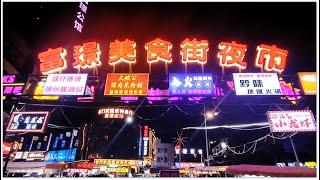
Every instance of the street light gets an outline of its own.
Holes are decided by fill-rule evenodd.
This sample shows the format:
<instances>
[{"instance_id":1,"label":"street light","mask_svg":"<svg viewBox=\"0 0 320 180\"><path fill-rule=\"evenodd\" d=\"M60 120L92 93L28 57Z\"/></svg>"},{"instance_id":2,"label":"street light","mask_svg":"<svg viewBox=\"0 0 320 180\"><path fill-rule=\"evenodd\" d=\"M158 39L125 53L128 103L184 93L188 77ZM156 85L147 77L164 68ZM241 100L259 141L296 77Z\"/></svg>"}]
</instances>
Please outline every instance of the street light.
<instances>
[{"instance_id":1,"label":"street light","mask_svg":"<svg viewBox=\"0 0 320 180\"><path fill-rule=\"evenodd\" d=\"M220 144L222 149L226 149L227 147L227 143L225 142L221 142L221 144Z\"/></svg>"},{"instance_id":2,"label":"street light","mask_svg":"<svg viewBox=\"0 0 320 180\"><path fill-rule=\"evenodd\" d=\"M190 154L195 154L195 149L190 149Z\"/></svg>"},{"instance_id":3,"label":"street light","mask_svg":"<svg viewBox=\"0 0 320 180\"><path fill-rule=\"evenodd\" d=\"M128 123L132 123L133 121L133 120L132 116L128 116L126 119L127 124Z\"/></svg>"}]
</instances>

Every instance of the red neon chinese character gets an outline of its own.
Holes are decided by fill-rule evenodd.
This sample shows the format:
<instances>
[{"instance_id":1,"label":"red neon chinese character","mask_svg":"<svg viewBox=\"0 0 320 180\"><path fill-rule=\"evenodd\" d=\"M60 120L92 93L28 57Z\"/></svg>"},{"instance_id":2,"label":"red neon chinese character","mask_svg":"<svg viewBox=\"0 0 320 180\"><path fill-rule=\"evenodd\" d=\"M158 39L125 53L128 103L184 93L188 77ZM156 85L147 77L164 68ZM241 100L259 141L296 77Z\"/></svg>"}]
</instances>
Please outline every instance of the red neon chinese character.
<instances>
[{"instance_id":1,"label":"red neon chinese character","mask_svg":"<svg viewBox=\"0 0 320 180\"><path fill-rule=\"evenodd\" d=\"M172 59L170 51L172 49L172 45L170 42L162 40L163 39L158 38L145 44L145 48L147 51L147 62L150 63L157 62L160 60L171 63L172 61Z\"/></svg>"},{"instance_id":2,"label":"red neon chinese character","mask_svg":"<svg viewBox=\"0 0 320 180\"><path fill-rule=\"evenodd\" d=\"M96 66L100 66L101 64L100 58L101 52L99 47L99 43L95 42L87 42L89 43L84 43L81 47L81 45L74 46L74 51L73 56L75 60L76 61L72 64L74 68L78 69L79 68L92 68Z\"/></svg>"},{"instance_id":3,"label":"red neon chinese character","mask_svg":"<svg viewBox=\"0 0 320 180\"><path fill-rule=\"evenodd\" d=\"M247 46L243 44L238 44L234 41L230 42L232 43L222 42L218 45L220 51L217 56L220 60L220 66L226 66L228 67L235 66L241 69L245 69L247 65L247 63L243 61L245 55L246 49L247 51Z\"/></svg>"},{"instance_id":4,"label":"red neon chinese character","mask_svg":"<svg viewBox=\"0 0 320 180\"><path fill-rule=\"evenodd\" d=\"M53 49L49 48L48 51L47 51L40 53L39 53L38 57L40 61L40 72L45 75L56 72L58 72L67 68L67 65L65 57L66 57L67 53L67 52L64 48L60 47L59 48Z\"/></svg>"},{"instance_id":5,"label":"red neon chinese character","mask_svg":"<svg viewBox=\"0 0 320 180\"><path fill-rule=\"evenodd\" d=\"M275 123L275 127L279 127L282 128L283 126L287 126L287 123L285 122L281 122L283 121L279 120L279 123Z\"/></svg>"},{"instance_id":6,"label":"red neon chinese character","mask_svg":"<svg viewBox=\"0 0 320 180\"><path fill-rule=\"evenodd\" d=\"M286 65L286 60L288 53L288 51L286 50L277 48L275 45L273 45L271 46L262 44L257 47L257 55L255 65L257 67L263 67L265 71L275 71L279 73L280 73L285 70L284 69Z\"/></svg>"},{"instance_id":7,"label":"red neon chinese character","mask_svg":"<svg viewBox=\"0 0 320 180\"><path fill-rule=\"evenodd\" d=\"M127 39L124 41L115 40L115 41L110 43L109 58L109 64L112 65L119 63L122 61L124 61L128 63L136 63L136 43Z\"/></svg>"},{"instance_id":8,"label":"red neon chinese character","mask_svg":"<svg viewBox=\"0 0 320 180\"><path fill-rule=\"evenodd\" d=\"M207 40L202 40L198 41L195 39L192 40L186 39L182 42L181 47L180 55L182 56L182 62L184 63L193 62L197 62L203 64L205 64L207 61L207 53L209 49L208 46L209 44Z\"/></svg>"}]
</instances>

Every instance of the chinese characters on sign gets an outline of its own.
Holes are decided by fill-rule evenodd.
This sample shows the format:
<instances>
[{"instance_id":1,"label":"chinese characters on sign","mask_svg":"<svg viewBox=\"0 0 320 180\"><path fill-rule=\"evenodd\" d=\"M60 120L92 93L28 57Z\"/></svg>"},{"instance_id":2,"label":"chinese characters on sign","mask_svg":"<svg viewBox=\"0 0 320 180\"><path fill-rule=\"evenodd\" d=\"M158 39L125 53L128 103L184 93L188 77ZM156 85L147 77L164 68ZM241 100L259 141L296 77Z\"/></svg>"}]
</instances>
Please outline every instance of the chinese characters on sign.
<instances>
[{"instance_id":1,"label":"chinese characters on sign","mask_svg":"<svg viewBox=\"0 0 320 180\"><path fill-rule=\"evenodd\" d=\"M53 49L49 48L47 51L39 53L38 57L40 61L40 72L45 75L52 73L55 73L60 72L65 69L67 68L67 64L66 59L67 52L65 48L60 47Z\"/></svg>"},{"instance_id":2,"label":"chinese characters on sign","mask_svg":"<svg viewBox=\"0 0 320 180\"><path fill-rule=\"evenodd\" d=\"M145 49L147 52L147 62L150 63L158 62L159 60L163 61L167 63L171 63L172 61L172 57L171 53L172 45L170 42L158 38L145 44Z\"/></svg>"},{"instance_id":3,"label":"chinese characters on sign","mask_svg":"<svg viewBox=\"0 0 320 180\"><path fill-rule=\"evenodd\" d=\"M217 56L220 60L220 66L225 67L223 66L230 67L235 66L239 68L240 69L246 69L247 63L243 61L245 54L245 53L247 50L247 46L243 44L238 44L234 41L231 42L233 43L221 42L218 47L220 51Z\"/></svg>"},{"instance_id":4,"label":"chinese characters on sign","mask_svg":"<svg viewBox=\"0 0 320 180\"><path fill-rule=\"evenodd\" d=\"M48 116L49 112L45 111L46 112L13 112L11 115L11 117L7 127L7 132L43 132Z\"/></svg>"},{"instance_id":5,"label":"chinese characters on sign","mask_svg":"<svg viewBox=\"0 0 320 180\"><path fill-rule=\"evenodd\" d=\"M313 114L311 110L297 110L295 111L269 111L267 112L267 116L269 123L271 132L297 132L312 131L316 131L316 125L315 120Z\"/></svg>"},{"instance_id":6,"label":"chinese characters on sign","mask_svg":"<svg viewBox=\"0 0 320 180\"><path fill-rule=\"evenodd\" d=\"M49 74L46 81L42 95L84 95L84 93L86 85L87 78L87 74Z\"/></svg>"},{"instance_id":7,"label":"chinese characters on sign","mask_svg":"<svg viewBox=\"0 0 320 180\"><path fill-rule=\"evenodd\" d=\"M148 126L143 126L143 156L147 156L148 155L149 143L149 130Z\"/></svg>"},{"instance_id":8,"label":"chinese characters on sign","mask_svg":"<svg viewBox=\"0 0 320 180\"><path fill-rule=\"evenodd\" d=\"M191 73L187 74L177 73L170 73L169 76L169 95L173 96L174 95L194 95L199 96L214 95L214 91L213 87L214 87L213 83L212 74L208 73Z\"/></svg>"},{"instance_id":9,"label":"chinese characters on sign","mask_svg":"<svg viewBox=\"0 0 320 180\"><path fill-rule=\"evenodd\" d=\"M108 73L105 88L104 95L116 95L123 96L121 95L132 96L146 96L148 92L149 77L149 73Z\"/></svg>"},{"instance_id":10,"label":"chinese characters on sign","mask_svg":"<svg viewBox=\"0 0 320 180\"><path fill-rule=\"evenodd\" d=\"M104 118L119 118L121 119L127 116L133 116L133 111L127 108L120 108L122 107L116 108L111 107L109 108L103 108L99 109L98 114L99 115L104 115Z\"/></svg>"},{"instance_id":11,"label":"chinese characters on sign","mask_svg":"<svg viewBox=\"0 0 320 180\"><path fill-rule=\"evenodd\" d=\"M302 89L304 94L307 95L316 95L317 91L317 73L315 72L298 72L298 76L300 81L301 90Z\"/></svg>"},{"instance_id":12,"label":"chinese characters on sign","mask_svg":"<svg viewBox=\"0 0 320 180\"><path fill-rule=\"evenodd\" d=\"M110 165L125 166L133 166L137 165L137 161L136 160L132 160L116 159L94 159L94 163L97 165Z\"/></svg>"},{"instance_id":13,"label":"chinese characters on sign","mask_svg":"<svg viewBox=\"0 0 320 180\"><path fill-rule=\"evenodd\" d=\"M89 2L80 2L78 11L77 12L76 18L74 22L74 27L77 31L81 33L82 31L82 30L84 23L85 15L87 11L88 3Z\"/></svg>"},{"instance_id":14,"label":"chinese characters on sign","mask_svg":"<svg viewBox=\"0 0 320 180\"><path fill-rule=\"evenodd\" d=\"M109 55L109 59L108 63L111 65L117 64L123 61L129 63L129 64L134 63L136 63L136 44L135 42L128 39L127 39L124 41L120 42L119 40L115 40L115 41L110 43Z\"/></svg>"},{"instance_id":15,"label":"chinese characters on sign","mask_svg":"<svg viewBox=\"0 0 320 180\"><path fill-rule=\"evenodd\" d=\"M208 45L209 45L208 41L206 40L202 40L198 41L195 39L192 40L192 41L188 39L185 39L182 43L180 47L181 47L180 55L182 56L182 62L185 63L191 62L189 63L196 62L201 64L205 64L207 61L207 53L209 49Z\"/></svg>"},{"instance_id":16,"label":"chinese characters on sign","mask_svg":"<svg viewBox=\"0 0 320 180\"><path fill-rule=\"evenodd\" d=\"M235 89L236 91L236 95L282 95L282 92L277 74L275 73L233 73L233 77Z\"/></svg>"},{"instance_id":17,"label":"chinese characters on sign","mask_svg":"<svg viewBox=\"0 0 320 180\"><path fill-rule=\"evenodd\" d=\"M3 78L3 95L22 95L24 88L25 83L17 83L16 76L17 75L4 75Z\"/></svg>"},{"instance_id":18,"label":"chinese characters on sign","mask_svg":"<svg viewBox=\"0 0 320 180\"><path fill-rule=\"evenodd\" d=\"M73 58L74 56L75 62L72 64L75 69L79 69L82 68L84 69L89 68L93 68L101 65L100 56L101 53L99 43L95 42L87 42L89 43L85 43L82 45L78 45L73 47L74 49Z\"/></svg>"},{"instance_id":19,"label":"chinese characters on sign","mask_svg":"<svg viewBox=\"0 0 320 180\"><path fill-rule=\"evenodd\" d=\"M273 45L271 46L262 44L257 47L257 55L255 64L257 68L258 67L262 68L266 71L269 72L274 71L278 73L282 73L284 71L286 64L286 60L288 53L288 51L286 50L277 48L275 45Z\"/></svg>"},{"instance_id":20,"label":"chinese characters on sign","mask_svg":"<svg viewBox=\"0 0 320 180\"><path fill-rule=\"evenodd\" d=\"M255 66L258 67L267 72L271 72L282 73L285 68L287 59L288 51L283 49L278 48L274 45L266 45L262 44L257 47L257 54L255 62ZM245 54L247 50L247 45L243 44L239 44L234 41L229 42L221 42L218 47L219 51L217 55L221 67L236 67L243 71L247 66L247 62L244 61ZM95 41L84 43L81 45L77 45L73 47L73 53L74 61L71 65L76 69L94 68L101 65L100 55L101 56L100 44ZM208 59L209 42L206 40L200 40L187 38L180 44L180 53L183 64L196 63L203 65L207 63ZM136 63L136 42L132 40L126 39L122 41L117 40L110 42L108 64L113 66L119 63L124 62L128 63L131 70L131 64ZM45 75L60 72L67 68L66 57L67 51L62 47L51 49L50 47L47 51L39 53L40 65L40 72ZM155 63L161 61L165 62L167 70L167 64L172 62L172 56L171 52L173 45L168 41L158 38L155 39L146 43L144 47L147 56L146 58L150 68L152 63Z\"/></svg>"},{"instance_id":21,"label":"chinese characters on sign","mask_svg":"<svg viewBox=\"0 0 320 180\"><path fill-rule=\"evenodd\" d=\"M73 149L62 150L54 151L50 151L46 154L44 162L66 162L73 161L75 160L76 152L77 148L71 148Z\"/></svg>"}]
</instances>

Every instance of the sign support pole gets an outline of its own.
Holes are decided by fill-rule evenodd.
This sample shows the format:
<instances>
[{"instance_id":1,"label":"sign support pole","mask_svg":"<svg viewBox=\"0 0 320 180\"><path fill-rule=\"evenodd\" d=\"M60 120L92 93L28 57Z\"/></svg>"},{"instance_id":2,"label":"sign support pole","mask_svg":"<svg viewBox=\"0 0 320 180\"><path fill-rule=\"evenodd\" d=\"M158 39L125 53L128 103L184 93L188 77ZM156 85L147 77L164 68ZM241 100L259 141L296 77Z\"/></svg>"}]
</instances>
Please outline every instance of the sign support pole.
<instances>
[{"instance_id":1,"label":"sign support pole","mask_svg":"<svg viewBox=\"0 0 320 180\"><path fill-rule=\"evenodd\" d=\"M290 141L293 149L296 160L296 167L298 165L300 161L299 162L298 154L297 154L295 146L293 141L291 137L290 136Z\"/></svg>"}]
</instances>

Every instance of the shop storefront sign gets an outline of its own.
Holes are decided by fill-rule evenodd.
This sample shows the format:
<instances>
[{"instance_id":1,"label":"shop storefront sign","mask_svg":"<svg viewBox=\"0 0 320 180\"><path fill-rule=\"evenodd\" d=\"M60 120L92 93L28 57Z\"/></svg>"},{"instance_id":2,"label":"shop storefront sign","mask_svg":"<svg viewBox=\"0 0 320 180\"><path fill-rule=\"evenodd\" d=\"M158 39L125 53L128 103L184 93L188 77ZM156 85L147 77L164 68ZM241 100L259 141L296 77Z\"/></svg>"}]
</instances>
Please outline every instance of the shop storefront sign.
<instances>
[{"instance_id":1,"label":"shop storefront sign","mask_svg":"<svg viewBox=\"0 0 320 180\"><path fill-rule=\"evenodd\" d=\"M299 132L312 131L316 131L316 125L315 120L313 114L311 110L294 110L290 111L267 111L267 116L269 123L271 132Z\"/></svg>"},{"instance_id":2,"label":"shop storefront sign","mask_svg":"<svg viewBox=\"0 0 320 180\"><path fill-rule=\"evenodd\" d=\"M7 132L43 132L46 122L48 118L49 112L47 111L36 111L24 112L20 111L22 112L13 112L9 121L7 128Z\"/></svg>"},{"instance_id":3,"label":"shop storefront sign","mask_svg":"<svg viewBox=\"0 0 320 180\"><path fill-rule=\"evenodd\" d=\"M316 95L317 91L317 73L315 72L298 72L298 75L300 83L301 89L302 89L304 94L307 95Z\"/></svg>"},{"instance_id":4,"label":"shop storefront sign","mask_svg":"<svg viewBox=\"0 0 320 180\"><path fill-rule=\"evenodd\" d=\"M169 76L169 95L174 96L179 96L183 95L192 96L210 96L214 95L214 87L212 75L211 73L188 73L190 74L182 73L170 73Z\"/></svg>"},{"instance_id":5,"label":"shop storefront sign","mask_svg":"<svg viewBox=\"0 0 320 180\"><path fill-rule=\"evenodd\" d=\"M278 77L276 73L233 73L234 87L235 87L236 95L249 95L253 96L260 95L282 95L282 92Z\"/></svg>"},{"instance_id":6,"label":"shop storefront sign","mask_svg":"<svg viewBox=\"0 0 320 180\"><path fill-rule=\"evenodd\" d=\"M49 74L46 80L46 82L43 91L42 95L84 95L86 84L88 74Z\"/></svg>"},{"instance_id":7,"label":"shop storefront sign","mask_svg":"<svg viewBox=\"0 0 320 180\"><path fill-rule=\"evenodd\" d=\"M133 116L133 112L132 110L128 108L118 107L108 107L104 108L100 108L98 111L98 115L103 115L104 118L117 119L122 119L127 116Z\"/></svg>"},{"instance_id":8,"label":"shop storefront sign","mask_svg":"<svg viewBox=\"0 0 320 180\"><path fill-rule=\"evenodd\" d=\"M104 92L104 95L111 96L146 96L148 92L149 77L149 73L108 73Z\"/></svg>"},{"instance_id":9,"label":"shop storefront sign","mask_svg":"<svg viewBox=\"0 0 320 180\"><path fill-rule=\"evenodd\" d=\"M25 83L19 81L17 77L17 75L4 75L3 78L2 82L3 88L3 95L22 95L24 89Z\"/></svg>"}]
</instances>

